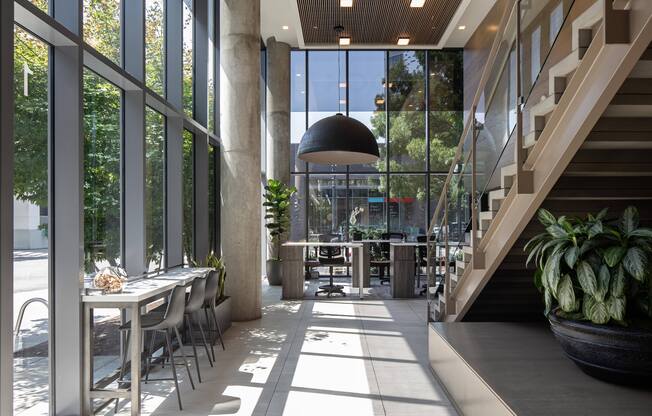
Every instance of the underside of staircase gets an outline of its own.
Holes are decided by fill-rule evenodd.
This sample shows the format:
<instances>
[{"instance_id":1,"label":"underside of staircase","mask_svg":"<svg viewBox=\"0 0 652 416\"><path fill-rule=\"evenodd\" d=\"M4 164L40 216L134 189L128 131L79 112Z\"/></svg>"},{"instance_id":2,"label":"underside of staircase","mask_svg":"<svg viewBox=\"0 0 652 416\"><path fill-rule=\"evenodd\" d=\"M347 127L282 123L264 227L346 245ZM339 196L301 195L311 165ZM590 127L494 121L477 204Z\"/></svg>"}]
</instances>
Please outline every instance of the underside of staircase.
<instances>
[{"instance_id":1,"label":"underside of staircase","mask_svg":"<svg viewBox=\"0 0 652 416\"><path fill-rule=\"evenodd\" d=\"M523 169L532 172L532 193L518 192L516 185L516 165L503 166L500 172L500 186L486 193L479 207L476 251L471 247L463 247L450 274L451 294L446 305L443 295L436 306L441 321L529 321L543 319L543 302L533 283L534 270L526 268L523 247L529 238L543 230L536 220L536 211L542 206L557 215L584 216L607 206L614 217L628 205L638 206L643 223L652 224L652 100L652 1L632 0L625 3L629 34L628 42L610 43L603 16L604 4L599 1L584 9L580 7L569 16L572 33L571 51L568 55L553 60L554 64L545 69L547 91L534 91L523 113L525 127L523 137L526 159ZM482 256L483 261L474 264L472 256L474 251Z\"/></svg>"}]
</instances>

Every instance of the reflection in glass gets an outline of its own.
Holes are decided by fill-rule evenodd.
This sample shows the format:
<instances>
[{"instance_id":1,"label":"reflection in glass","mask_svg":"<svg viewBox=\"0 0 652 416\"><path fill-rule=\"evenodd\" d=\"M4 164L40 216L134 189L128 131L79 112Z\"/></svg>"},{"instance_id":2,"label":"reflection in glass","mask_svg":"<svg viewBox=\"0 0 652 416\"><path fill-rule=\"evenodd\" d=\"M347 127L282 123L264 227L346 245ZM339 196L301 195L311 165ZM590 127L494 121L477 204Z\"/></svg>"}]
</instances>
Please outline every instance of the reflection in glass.
<instances>
[{"instance_id":1,"label":"reflection in glass","mask_svg":"<svg viewBox=\"0 0 652 416\"><path fill-rule=\"evenodd\" d=\"M31 298L49 299L49 226L48 192L49 128L48 124L49 102L49 46L16 26L14 33L14 151L13 206L14 212L13 235L13 283L14 287L13 300L14 305L13 318L14 328L18 315L18 310L24 302ZM49 398L48 381L48 347L49 329L48 310L42 305L34 304L28 308L14 344L14 382L13 401L15 414L47 414Z\"/></svg>"},{"instance_id":2,"label":"reflection in glass","mask_svg":"<svg viewBox=\"0 0 652 416\"><path fill-rule=\"evenodd\" d=\"M346 61L345 52L331 51L309 51L308 59L308 128L321 119L340 113L346 113ZM318 165L314 164L309 166L311 172L346 172L346 166L326 165Z\"/></svg>"},{"instance_id":3,"label":"reflection in glass","mask_svg":"<svg viewBox=\"0 0 652 416\"><path fill-rule=\"evenodd\" d=\"M350 51L349 56L349 104L348 108L349 116L362 122L373 132L377 140L381 156L376 163L368 165L351 165L351 171L386 171L386 117L385 110L386 106L385 93L385 72L386 64L384 51Z\"/></svg>"},{"instance_id":4,"label":"reflection in glass","mask_svg":"<svg viewBox=\"0 0 652 416\"><path fill-rule=\"evenodd\" d=\"M306 201L305 197L306 193L306 176L302 174L291 174L291 183L298 191L293 195L291 203L290 214L291 221L290 228L290 241L306 240Z\"/></svg>"},{"instance_id":5,"label":"reflection in glass","mask_svg":"<svg viewBox=\"0 0 652 416\"><path fill-rule=\"evenodd\" d=\"M428 222L432 218L439 202L440 197L442 193L447 174L440 174L436 175L431 173L430 178L429 190L430 194L430 209L428 217Z\"/></svg>"},{"instance_id":6,"label":"reflection in glass","mask_svg":"<svg viewBox=\"0 0 652 416\"><path fill-rule=\"evenodd\" d=\"M164 266L164 241L165 217L165 117L160 113L146 106L145 167L145 208L146 230L146 262L149 271L161 270Z\"/></svg>"},{"instance_id":7,"label":"reflection in glass","mask_svg":"<svg viewBox=\"0 0 652 416\"><path fill-rule=\"evenodd\" d=\"M430 171L441 172L448 172L450 166L454 157L458 142L463 131L463 78L462 55L461 51L435 51L429 53L429 125Z\"/></svg>"},{"instance_id":8,"label":"reflection in glass","mask_svg":"<svg viewBox=\"0 0 652 416\"><path fill-rule=\"evenodd\" d=\"M183 228L182 233L183 255L183 261L184 265L190 265L195 260L194 255L194 152L193 150L194 134L185 129L183 132Z\"/></svg>"},{"instance_id":9,"label":"reflection in glass","mask_svg":"<svg viewBox=\"0 0 652 416\"><path fill-rule=\"evenodd\" d=\"M350 236L356 239L367 238L377 238L386 230L387 218L386 181L386 177L381 175L350 175L349 184L349 232Z\"/></svg>"},{"instance_id":10,"label":"reflection in glass","mask_svg":"<svg viewBox=\"0 0 652 416\"><path fill-rule=\"evenodd\" d=\"M146 0L145 7L145 61L146 85L161 96L165 97L165 11L164 0Z\"/></svg>"},{"instance_id":11,"label":"reflection in glass","mask_svg":"<svg viewBox=\"0 0 652 416\"><path fill-rule=\"evenodd\" d=\"M308 236L310 241L318 241L321 235L329 234L333 234L341 238L345 236L346 228L348 217L346 206L346 175L311 175L309 179L309 207L308 220L309 232Z\"/></svg>"},{"instance_id":12,"label":"reflection in glass","mask_svg":"<svg viewBox=\"0 0 652 416\"><path fill-rule=\"evenodd\" d=\"M389 55L389 72L388 76L389 90L389 138L390 170L402 172L411 171L424 171L426 167L425 108L425 51L391 51Z\"/></svg>"},{"instance_id":13,"label":"reflection in glass","mask_svg":"<svg viewBox=\"0 0 652 416\"><path fill-rule=\"evenodd\" d=\"M121 25L121 0L83 0L83 19L84 41L116 64L120 65Z\"/></svg>"},{"instance_id":14,"label":"reflection in glass","mask_svg":"<svg viewBox=\"0 0 652 416\"><path fill-rule=\"evenodd\" d=\"M388 206L390 219L389 230L391 232L399 231L405 233L408 239L415 239L417 235L421 235L425 234L426 219L426 175L390 175L389 198Z\"/></svg>"},{"instance_id":15,"label":"reflection in glass","mask_svg":"<svg viewBox=\"0 0 652 416\"><path fill-rule=\"evenodd\" d=\"M299 144L306 130L306 53L305 51L291 51L291 70L290 74L291 82L291 103L290 126L290 139L291 143L290 154L290 171L306 171L306 163L296 158Z\"/></svg>"},{"instance_id":16,"label":"reflection in glass","mask_svg":"<svg viewBox=\"0 0 652 416\"><path fill-rule=\"evenodd\" d=\"M96 74L86 69L84 73L84 228L85 269L87 273L93 273L107 266L116 266L121 264L121 243L120 239L121 223L121 193L121 90Z\"/></svg>"},{"instance_id":17,"label":"reflection in glass","mask_svg":"<svg viewBox=\"0 0 652 416\"><path fill-rule=\"evenodd\" d=\"M183 107L186 114L193 118L194 114L194 37L193 0L183 0L183 53L182 57L183 71Z\"/></svg>"}]
</instances>

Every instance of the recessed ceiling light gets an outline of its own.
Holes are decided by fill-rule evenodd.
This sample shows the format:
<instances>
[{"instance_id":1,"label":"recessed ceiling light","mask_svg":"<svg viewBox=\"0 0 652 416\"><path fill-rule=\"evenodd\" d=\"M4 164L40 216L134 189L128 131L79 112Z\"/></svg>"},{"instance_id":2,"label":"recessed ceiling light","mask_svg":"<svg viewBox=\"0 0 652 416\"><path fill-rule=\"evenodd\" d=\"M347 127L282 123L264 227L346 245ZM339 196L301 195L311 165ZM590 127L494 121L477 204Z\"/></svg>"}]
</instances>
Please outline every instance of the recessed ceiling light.
<instances>
[{"instance_id":1,"label":"recessed ceiling light","mask_svg":"<svg viewBox=\"0 0 652 416\"><path fill-rule=\"evenodd\" d=\"M301 73L297 73L296 75L297 77L301 77L303 75Z\"/></svg>"},{"instance_id":2,"label":"recessed ceiling light","mask_svg":"<svg viewBox=\"0 0 652 416\"><path fill-rule=\"evenodd\" d=\"M399 37L397 43L398 46L405 46L409 45L410 39L409 37Z\"/></svg>"},{"instance_id":3,"label":"recessed ceiling light","mask_svg":"<svg viewBox=\"0 0 652 416\"><path fill-rule=\"evenodd\" d=\"M459 27L458 25L458 30L465 30L466 28L466 26L464 25L460 25Z\"/></svg>"},{"instance_id":4,"label":"recessed ceiling light","mask_svg":"<svg viewBox=\"0 0 652 416\"><path fill-rule=\"evenodd\" d=\"M340 82L339 85L340 88L346 88L347 85L346 82Z\"/></svg>"},{"instance_id":5,"label":"recessed ceiling light","mask_svg":"<svg viewBox=\"0 0 652 416\"><path fill-rule=\"evenodd\" d=\"M347 46L351 44L351 38L349 37L340 37L339 40L339 45L342 46Z\"/></svg>"},{"instance_id":6,"label":"recessed ceiling light","mask_svg":"<svg viewBox=\"0 0 652 416\"><path fill-rule=\"evenodd\" d=\"M410 7L423 7L425 3L425 0L411 0Z\"/></svg>"},{"instance_id":7,"label":"recessed ceiling light","mask_svg":"<svg viewBox=\"0 0 652 416\"><path fill-rule=\"evenodd\" d=\"M285 25L283 25L282 28L284 30L289 30L289 26Z\"/></svg>"},{"instance_id":8,"label":"recessed ceiling light","mask_svg":"<svg viewBox=\"0 0 652 416\"><path fill-rule=\"evenodd\" d=\"M340 102L339 103L344 105L345 103L346 105L346 100L342 99L338 101Z\"/></svg>"},{"instance_id":9,"label":"recessed ceiling light","mask_svg":"<svg viewBox=\"0 0 652 416\"><path fill-rule=\"evenodd\" d=\"M340 6L343 7L352 7L353 5L353 0L340 0Z\"/></svg>"}]
</instances>

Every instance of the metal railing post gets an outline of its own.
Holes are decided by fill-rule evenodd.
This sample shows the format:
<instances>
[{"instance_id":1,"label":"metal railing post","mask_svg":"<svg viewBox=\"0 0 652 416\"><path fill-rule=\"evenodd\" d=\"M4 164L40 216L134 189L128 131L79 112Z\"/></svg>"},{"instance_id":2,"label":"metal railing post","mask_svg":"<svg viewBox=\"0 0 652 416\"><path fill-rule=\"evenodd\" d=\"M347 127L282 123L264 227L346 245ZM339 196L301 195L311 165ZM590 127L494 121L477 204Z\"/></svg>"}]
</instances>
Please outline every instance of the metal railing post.
<instances>
[{"instance_id":1,"label":"metal railing post","mask_svg":"<svg viewBox=\"0 0 652 416\"><path fill-rule=\"evenodd\" d=\"M445 281L444 288L445 310L439 312L445 315L450 314L452 309L451 304L452 297L451 283L449 261L449 252L450 254L449 240L448 207L448 195L446 191L444 191L444 213L443 226L445 231L444 238L444 283Z\"/></svg>"}]
</instances>

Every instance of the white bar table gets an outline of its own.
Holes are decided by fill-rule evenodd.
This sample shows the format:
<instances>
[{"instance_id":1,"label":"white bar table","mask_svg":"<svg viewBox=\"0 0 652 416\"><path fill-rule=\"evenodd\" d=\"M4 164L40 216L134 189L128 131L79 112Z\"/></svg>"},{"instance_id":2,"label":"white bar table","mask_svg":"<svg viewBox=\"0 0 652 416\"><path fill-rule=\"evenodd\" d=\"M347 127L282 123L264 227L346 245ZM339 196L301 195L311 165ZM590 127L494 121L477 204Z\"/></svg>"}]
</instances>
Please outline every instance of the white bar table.
<instances>
[{"instance_id":1,"label":"white bar table","mask_svg":"<svg viewBox=\"0 0 652 416\"><path fill-rule=\"evenodd\" d=\"M83 344L84 415L92 415L92 400L97 398L110 399L120 398L131 399L131 415L141 415L141 392L140 388L141 370L141 322L140 307L168 295L176 285L188 286L197 278L206 276L212 269L208 268L179 268L148 278L143 278L127 282L122 292L118 293L105 294L99 293L93 294L85 289L93 289L91 285L85 285L84 292L80 298L83 305L83 323L84 327ZM131 331L130 344L131 378L130 389L109 390L105 389L94 389L93 376L93 353L92 349L93 315L93 308L116 308L131 311Z\"/></svg>"},{"instance_id":2,"label":"white bar table","mask_svg":"<svg viewBox=\"0 0 652 416\"><path fill-rule=\"evenodd\" d=\"M299 241L297 242L287 242L282 245L285 247L303 247L301 248L310 247L334 247L351 248L356 253L357 261L356 261L359 273L359 298L364 299L364 285L362 277L364 272L364 245L360 242L313 242Z\"/></svg>"}]
</instances>

